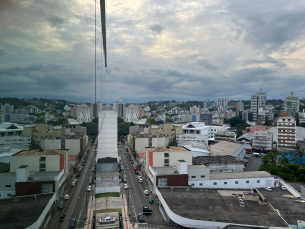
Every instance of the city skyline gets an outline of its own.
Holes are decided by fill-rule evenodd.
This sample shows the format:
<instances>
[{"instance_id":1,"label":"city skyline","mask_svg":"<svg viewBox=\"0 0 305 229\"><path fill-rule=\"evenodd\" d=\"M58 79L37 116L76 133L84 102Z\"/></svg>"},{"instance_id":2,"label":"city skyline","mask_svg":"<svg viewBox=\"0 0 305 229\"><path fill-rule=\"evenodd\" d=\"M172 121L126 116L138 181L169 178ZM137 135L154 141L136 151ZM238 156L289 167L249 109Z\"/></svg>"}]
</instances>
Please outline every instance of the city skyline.
<instances>
[{"instance_id":1,"label":"city skyline","mask_svg":"<svg viewBox=\"0 0 305 229\"><path fill-rule=\"evenodd\" d=\"M250 100L252 94L262 88L267 94L267 99L285 99L292 90L297 97L302 98L302 87L304 83L302 59L304 36L302 32L305 7L301 1L288 2L284 1L229 1L190 1L186 2L162 1L135 1L131 4L123 1L106 2L108 64L104 86L103 99L108 103L121 99L127 102L139 102L161 100L205 100L209 98L229 98L229 100ZM15 2L6 0L0 3L1 34L0 39L0 97L38 98L63 98L71 101L90 102L94 101L94 1L73 1L69 4L58 1L30 1ZM97 20L97 45L101 43L100 20ZM97 74L100 75L101 55L100 44L98 50L98 65ZM98 4L97 19L100 18ZM97 100L101 100L99 90Z\"/></svg>"}]
</instances>

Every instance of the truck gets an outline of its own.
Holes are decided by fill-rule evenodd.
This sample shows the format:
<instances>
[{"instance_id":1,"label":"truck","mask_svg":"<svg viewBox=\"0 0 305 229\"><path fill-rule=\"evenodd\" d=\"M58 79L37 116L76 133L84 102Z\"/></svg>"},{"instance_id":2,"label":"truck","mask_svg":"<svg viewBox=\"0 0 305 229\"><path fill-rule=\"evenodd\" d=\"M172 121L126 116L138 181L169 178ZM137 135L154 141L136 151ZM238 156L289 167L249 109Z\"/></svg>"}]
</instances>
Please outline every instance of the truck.
<instances>
[{"instance_id":1,"label":"truck","mask_svg":"<svg viewBox=\"0 0 305 229\"><path fill-rule=\"evenodd\" d=\"M254 152L253 155L257 157L261 156L260 155L260 153L256 152Z\"/></svg>"}]
</instances>

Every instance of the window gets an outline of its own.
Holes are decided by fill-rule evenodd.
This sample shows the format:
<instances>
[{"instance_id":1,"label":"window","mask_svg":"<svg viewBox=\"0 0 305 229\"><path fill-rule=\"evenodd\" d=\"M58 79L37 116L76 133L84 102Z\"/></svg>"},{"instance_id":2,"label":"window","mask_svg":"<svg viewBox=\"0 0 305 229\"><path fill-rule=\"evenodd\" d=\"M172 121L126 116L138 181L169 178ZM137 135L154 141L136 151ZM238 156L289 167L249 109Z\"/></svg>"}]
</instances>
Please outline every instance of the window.
<instances>
[{"instance_id":1,"label":"window","mask_svg":"<svg viewBox=\"0 0 305 229\"><path fill-rule=\"evenodd\" d=\"M260 180L257 180L257 183L260 183Z\"/></svg>"},{"instance_id":2,"label":"window","mask_svg":"<svg viewBox=\"0 0 305 229\"><path fill-rule=\"evenodd\" d=\"M164 157L169 157L169 153L164 153Z\"/></svg>"},{"instance_id":3,"label":"window","mask_svg":"<svg viewBox=\"0 0 305 229\"><path fill-rule=\"evenodd\" d=\"M46 157L40 157L40 162L42 162L46 161Z\"/></svg>"},{"instance_id":4,"label":"window","mask_svg":"<svg viewBox=\"0 0 305 229\"><path fill-rule=\"evenodd\" d=\"M193 183L191 183L191 186L195 186L195 184Z\"/></svg>"},{"instance_id":5,"label":"window","mask_svg":"<svg viewBox=\"0 0 305 229\"><path fill-rule=\"evenodd\" d=\"M249 183L249 181L246 181L246 183Z\"/></svg>"},{"instance_id":6,"label":"window","mask_svg":"<svg viewBox=\"0 0 305 229\"><path fill-rule=\"evenodd\" d=\"M238 184L238 181L235 181L235 184Z\"/></svg>"},{"instance_id":7,"label":"window","mask_svg":"<svg viewBox=\"0 0 305 229\"><path fill-rule=\"evenodd\" d=\"M41 163L43 164L40 164L40 168L45 168L45 166L46 168L45 163Z\"/></svg>"},{"instance_id":8,"label":"window","mask_svg":"<svg viewBox=\"0 0 305 229\"><path fill-rule=\"evenodd\" d=\"M199 183L199 186L203 186L203 183Z\"/></svg>"},{"instance_id":9,"label":"window","mask_svg":"<svg viewBox=\"0 0 305 229\"><path fill-rule=\"evenodd\" d=\"M6 185L6 187L11 187L11 185Z\"/></svg>"},{"instance_id":10,"label":"window","mask_svg":"<svg viewBox=\"0 0 305 229\"><path fill-rule=\"evenodd\" d=\"M205 175L201 175L201 178L205 178Z\"/></svg>"},{"instance_id":11,"label":"window","mask_svg":"<svg viewBox=\"0 0 305 229\"><path fill-rule=\"evenodd\" d=\"M169 159L164 159L164 163L169 163Z\"/></svg>"},{"instance_id":12,"label":"window","mask_svg":"<svg viewBox=\"0 0 305 229\"><path fill-rule=\"evenodd\" d=\"M217 182L214 182L213 185L217 185Z\"/></svg>"},{"instance_id":13,"label":"window","mask_svg":"<svg viewBox=\"0 0 305 229\"><path fill-rule=\"evenodd\" d=\"M228 182L224 182L225 186L227 183Z\"/></svg>"},{"instance_id":14,"label":"window","mask_svg":"<svg viewBox=\"0 0 305 229\"><path fill-rule=\"evenodd\" d=\"M196 178L196 176L192 176L191 178Z\"/></svg>"},{"instance_id":15,"label":"window","mask_svg":"<svg viewBox=\"0 0 305 229\"><path fill-rule=\"evenodd\" d=\"M11 197L11 193L9 193L8 192L7 197Z\"/></svg>"}]
</instances>

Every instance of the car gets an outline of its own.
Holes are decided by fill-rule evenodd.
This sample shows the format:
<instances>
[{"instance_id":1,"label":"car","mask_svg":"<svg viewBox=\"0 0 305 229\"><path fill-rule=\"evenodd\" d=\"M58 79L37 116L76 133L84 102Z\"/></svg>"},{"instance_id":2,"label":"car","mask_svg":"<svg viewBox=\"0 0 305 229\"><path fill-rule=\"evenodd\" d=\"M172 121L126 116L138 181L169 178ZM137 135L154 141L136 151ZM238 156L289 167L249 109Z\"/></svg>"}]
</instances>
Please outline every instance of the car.
<instances>
[{"instance_id":1,"label":"car","mask_svg":"<svg viewBox=\"0 0 305 229\"><path fill-rule=\"evenodd\" d=\"M66 214L67 213L63 212L62 217L61 215L58 219L59 222L63 222Z\"/></svg>"},{"instance_id":2,"label":"car","mask_svg":"<svg viewBox=\"0 0 305 229\"><path fill-rule=\"evenodd\" d=\"M245 158L250 158L252 156L249 155L245 155Z\"/></svg>"},{"instance_id":3,"label":"car","mask_svg":"<svg viewBox=\"0 0 305 229\"><path fill-rule=\"evenodd\" d=\"M121 170L124 170L124 168L125 167L121 166Z\"/></svg>"},{"instance_id":4,"label":"car","mask_svg":"<svg viewBox=\"0 0 305 229\"><path fill-rule=\"evenodd\" d=\"M126 148L126 152L129 152L128 148L127 150Z\"/></svg>"},{"instance_id":5,"label":"car","mask_svg":"<svg viewBox=\"0 0 305 229\"><path fill-rule=\"evenodd\" d=\"M71 187L75 187L76 183L77 182L73 181L72 180Z\"/></svg>"},{"instance_id":6,"label":"car","mask_svg":"<svg viewBox=\"0 0 305 229\"><path fill-rule=\"evenodd\" d=\"M272 191L271 187L264 187L265 190L271 192Z\"/></svg>"},{"instance_id":7,"label":"car","mask_svg":"<svg viewBox=\"0 0 305 229\"><path fill-rule=\"evenodd\" d=\"M142 179L142 177L140 176L136 177L139 179Z\"/></svg>"},{"instance_id":8,"label":"car","mask_svg":"<svg viewBox=\"0 0 305 229\"><path fill-rule=\"evenodd\" d=\"M88 184L91 185L92 185L92 183L90 179Z\"/></svg>"},{"instance_id":9,"label":"car","mask_svg":"<svg viewBox=\"0 0 305 229\"><path fill-rule=\"evenodd\" d=\"M126 183L127 183L127 179L125 178L123 178L123 182Z\"/></svg>"},{"instance_id":10,"label":"car","mask_svg":"<svg viewBox=\"0 0 305 229\"><path fill-rule=\"evenodd\" d=\"M67 193L64 197L64 200L69 200L70 199L70 195L68 194Z\"/></svg>"},{"instance_id":11,"label":"car","mask_svg":"<svg viewBox=\"0 0 305 229\"><path fill-rule=\"evenodd\" d=\"M248 163L250 162L246 159L243 159L243 162Z\"/></svg>"},{"instance_id":12,"label":"car","mask_svg":"<svg viewBox=\"0 0 305 229\"><path fill-rule=\"evenodd\" d=\"M143 215L149 215L153 214L153 212L149 207L145 206L143 206Z\"/></svg>"},{"instance_id":13,"label":"car","mask_svg":"<svg viewBox=\"0 0 305 229\"><path fill-rule=\"evenodd\" d=\"M113 217L107 217L104 219L100 219L97 221L101 224L114 223L115 223L115 218Z\"/></svg>"},{"instance_id":14,"label":"car","mask_svg":"<svg viewBox=\"0 0 305 229\"><path fill-rule=\"evenodd\" d=\"M136 170L135 173L137 175L140 173Z\"/></svg>"},{"instance_id":15,"label":"car","mask_svg":"<svg viewBox=\"0 0 305 229\"><path fill-rule=\"evenodd\" d=\"M149 195L149 191L148 190L144 190L144 195Z\"/></svg>"},{"instance_id":16,"label":"car","mask_svg":"<svg viewBox=\"0 0 305 229\"><path fill-rule=\"evenodd\" d=\"M138 179L139 181L139 183L143 183L143 180L142 179Z\"/></svg>"},{"instance_id":17,"label":"car","mask_svg":"<svg viewBox=\"0 0 305 229\"><path fill-rule=\"evenodd\" d=\"M124 189L128 189L128 186L125 182L124 187Z\"/></svg>"},{"instance_id":18,"label":"car","mask_svg":"<svg viewBox=\"0 0 305 229\"><path fill-rule=\"evenodd\" d=\"M286 191L288 189L284 186L279 187L282 189L280 190Z\"/></svg>"},{"instance_id":19,"label":"car","mask_svg":"<svg viewBox=\"0 0 305 229\"><path fill-rule=\"evenodd\" d=\"M143 214L139 213L138 216L138 221L141 222L145 222L145 219Z\"/></svg>"},{"instance_id":20,"label":"car","mask_svg":"<svg viewBox=\"0 0 305 229\"><path fill-rule=\"evenodd\" d=\"M92 189L91 185L89 185L87 189L87 191L91 191Z\"/></svg>"},{"instance_id":21,"label":"car","mask_svg":"<svg viewBox=\"0 0 305 229\"><path fill-rule=\"evenodd\" d=\"M263 156L267 155L265 153L261 153L262 157Z\"/></svg>"},{"instance_id":22,"label":"car","mask_svg":"<svg viewBox=\"0 0 305 229\"><path fill-rule=\"evenodd\" d=\"M81 166L80 165L79 170L82 170L83 166Z\"/></svg>"}]
</instances>

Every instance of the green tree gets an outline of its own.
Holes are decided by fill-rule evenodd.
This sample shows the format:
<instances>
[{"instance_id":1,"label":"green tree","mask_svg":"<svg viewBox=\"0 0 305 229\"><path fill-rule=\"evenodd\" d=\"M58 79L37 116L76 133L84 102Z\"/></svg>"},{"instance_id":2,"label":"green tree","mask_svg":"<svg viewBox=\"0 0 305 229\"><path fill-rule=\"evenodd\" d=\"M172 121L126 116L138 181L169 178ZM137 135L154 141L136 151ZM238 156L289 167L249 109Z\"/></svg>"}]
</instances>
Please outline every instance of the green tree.
<instances>
[{"instance_id":1,"label":"green tree","mask_svg":"<svg viewBox=\"0 0 305 229\"><path fill-rule=\"evenodd\" d=\"M174 138L169 142L169 146L177 146L177 142L176 138Z\"/></svg>"},{"instance_id":2,"label":"green tree","mask_svg":"<svg viewBox=\"0 0 305 229\"><path fill-rule=\"evenodd\" d=\"M147 124L157 124L156 120L153 118L147 118L146 121Z\"/></svg>"},{"instance_id":3,"label":"green tree","mask_svg":"<svg viewBox=\"0 0 305 229\"><path fill-rule=\"evenodd\" d=\"M240 128L237 132L237 134L236 138L238 138L243 135L242 129L241 131Z\"/></svg>"},{"instance_id":4,"label":"green tree","mask_svg":"<svg viewBox=\"0 0 305 229\"><path fill-rule=\"evenodd\" d=\"M68 124L68 119L63 117L64 118L58 118L57 123L57 125Z\"/></svg>"},{"instance_id":5,"label":"green tree","mask_svg":"<svg viewBox=\"0 0 305 229\"><path fill-rule=\"evenodd\" d=\"M120 117L118 117L118 124L122 122L124 122L124 120Z\"/></svg>"},{"instance_id":6,"label":"green tree","mask_svg":"<svg viewBox=\"0 0 305 229\"><path fill-rule=\"evenodd\" d=\"M32 150L37 149L41 149L41 147L39 143L40 142L34 141L36 140L32 140L29 146L29 149Z\"/></svg>"}]
</instances>

